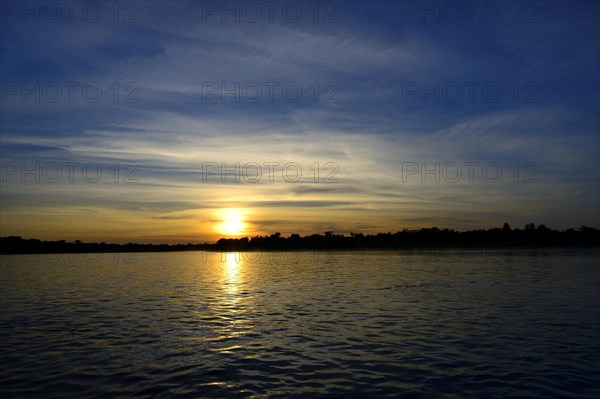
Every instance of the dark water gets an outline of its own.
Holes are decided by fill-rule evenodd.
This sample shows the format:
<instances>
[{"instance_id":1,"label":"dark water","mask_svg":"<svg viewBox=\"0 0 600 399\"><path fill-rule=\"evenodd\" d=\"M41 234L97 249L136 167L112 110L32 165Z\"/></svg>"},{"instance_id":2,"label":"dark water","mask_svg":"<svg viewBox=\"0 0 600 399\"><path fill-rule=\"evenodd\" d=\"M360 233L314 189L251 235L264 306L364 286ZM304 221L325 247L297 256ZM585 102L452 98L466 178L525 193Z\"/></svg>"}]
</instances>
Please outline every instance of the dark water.
<instances>
[{"instance_id":1,"label":"dark water","mask_svg":"<svg viewBox=\"0 0 600 399\"><path fill-rule=\"evenodd\" d=\"M2 256L0 269L0 397L62 398L165 397L253 397L329 397L384 397L595 398L600 396L600 250L520 250L514 251L375 252L361 253L274 253L224 254L196 252L147 254L103 254Z\"/></svg>"}]
</instances>

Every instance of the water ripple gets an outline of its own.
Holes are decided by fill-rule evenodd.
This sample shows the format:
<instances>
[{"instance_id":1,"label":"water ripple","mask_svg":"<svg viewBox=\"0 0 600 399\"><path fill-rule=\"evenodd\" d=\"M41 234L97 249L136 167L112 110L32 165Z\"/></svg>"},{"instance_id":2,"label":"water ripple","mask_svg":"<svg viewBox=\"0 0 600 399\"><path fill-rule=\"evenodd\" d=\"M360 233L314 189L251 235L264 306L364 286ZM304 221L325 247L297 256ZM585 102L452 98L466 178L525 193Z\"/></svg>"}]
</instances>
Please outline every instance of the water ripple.
<instances>
[{"instance_id":1,"label":"water ripple","mask_svg":"<svg viewBox=\"0 0 600 399\"><path fill-rule=\"evenodd\" d=\"M481 397L497 398L600 397L600 305L598 251L521 251L316 253L221 256L197 252L170 254L136 254L137 263L88 262L60 264L45 259L9 256L0 256L0 397L5 398L163 398L232 397L246 398Z\"/></svg>"}]
</instances>

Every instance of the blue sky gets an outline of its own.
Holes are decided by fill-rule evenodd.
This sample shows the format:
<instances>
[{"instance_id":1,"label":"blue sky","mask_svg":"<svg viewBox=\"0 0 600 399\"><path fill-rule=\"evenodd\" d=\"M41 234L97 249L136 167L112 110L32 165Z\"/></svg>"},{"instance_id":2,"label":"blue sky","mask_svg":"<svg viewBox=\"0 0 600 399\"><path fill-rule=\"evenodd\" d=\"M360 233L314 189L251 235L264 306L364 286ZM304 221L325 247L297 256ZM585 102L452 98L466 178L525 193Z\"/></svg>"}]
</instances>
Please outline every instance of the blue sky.
<instances>
[{"instance_id":1,"label":"blue sky","mask_svg":"<svg viewBox=\"0 0 600 399\"><path fill-rule=\"evenodd\" d=\"M56 239L157 242L211 241L221 236L224 211L233 208L244 223L239 235L309 233L333 230L340 233L389 231L433 225L461 229L494 227L506 221L519 228L528 221L556 228L600 225L599 164L599 37L600 8L598 2L475 2L402 1L362 2L273 2L272 20L265 2L194 2L190 1L74 2L71 10L59 2L1 2L1 154L2 159L1 234ZM202 177L208 165L261 165L263 175L257 182L230 177L223 183L218 174ZM303 176L296 182L288 182L280 172L288 162L300 166ZM85 166L103 172L99 181L81 175ZM278 163L269 182L266 163ZM64 162L75 162L71 182ZM55 163L61 167L62 178L53 180ZM461 178L454 180L455 164L462 168ZM433 170L422 182L421 168ZM472 180L465 165L474 165ZM331 172L335 181L322 181ZM320 174L315 182L315 163Z\"/></svg>"}]
</instances>

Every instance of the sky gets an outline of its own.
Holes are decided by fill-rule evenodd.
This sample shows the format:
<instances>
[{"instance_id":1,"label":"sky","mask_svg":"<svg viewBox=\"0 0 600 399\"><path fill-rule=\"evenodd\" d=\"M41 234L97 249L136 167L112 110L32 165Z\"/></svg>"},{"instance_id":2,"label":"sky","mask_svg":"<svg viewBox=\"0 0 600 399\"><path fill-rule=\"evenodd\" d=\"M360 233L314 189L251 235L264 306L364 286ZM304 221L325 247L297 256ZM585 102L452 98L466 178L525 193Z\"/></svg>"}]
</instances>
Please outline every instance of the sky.
<instances>
[{"instance_id":1,"label":"sky","mask_svg":"<svg viewBox=\"0 0 600 399\"><path fill-rule=\"evenodd\" d=\"M51 240L159 243L215 242L217 238L296 233L303 235L333 231L337 234L389 232L435 226L462 230L497 227L506 222L520 228L531 222L559 229L586 225L600 228L600 3L585 1L472 2L468 1L271 1L1 1L0 236L16 235Z\"/></svg>"}]
</instances>

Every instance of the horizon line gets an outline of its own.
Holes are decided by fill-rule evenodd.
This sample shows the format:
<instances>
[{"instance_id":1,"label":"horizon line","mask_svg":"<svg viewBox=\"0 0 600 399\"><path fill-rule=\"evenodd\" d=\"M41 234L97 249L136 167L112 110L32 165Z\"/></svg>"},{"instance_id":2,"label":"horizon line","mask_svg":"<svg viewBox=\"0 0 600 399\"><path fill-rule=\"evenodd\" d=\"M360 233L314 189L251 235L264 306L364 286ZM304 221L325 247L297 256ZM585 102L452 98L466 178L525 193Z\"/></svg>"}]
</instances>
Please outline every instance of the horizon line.
<instances>
[{"instance_id":1,"label":"horizon line","mask_svg":"<svg viewBox=\"0 0 600 399\"><path fill-rule=\"evenodd\" d=\"M0 236L0 239L19 239L25 241L39 241L43 243L60 243L78 245L114 245L118 246L129 245L161 246L202 245L216 246L223 240L237 241L246 239L247 240L276 237L287 240L293 237L303 239L317 236L325 238L329 236L349 238L353 238L357 236L366 237L375 237L379 235L385 235L403 233L417 233L421 231L433 230L462 234L472 232L487 232L497 230L506 230L506 225L509 231L546 230L544 231L562 233L572 231L592 230L599 231L597 227L582 225L576 228L572 227L561 230L551 228L543 224L536 225L533 223L524 224L523 228L512 228L509 223L504 223L503 227L497 227L461 230L457 230L453 228L441 228L436 226L424 227L413 229L403 228L394 232L390 231L372 233L350 232L346 235L342 232L335 235L335 230L325 231L321 233L315 233L304 235L290 233L286 238L278 232L271 233L271 235L245 235L222 237L213 242L187 242L169 243L164 242L158 243L131 242L123 243L107 242L103 241L85 242L78 239L72 241L68 241L64 239L41 239L33 237L25 238L19 235L12 235Z\"/></svg>"}]
</instances>

